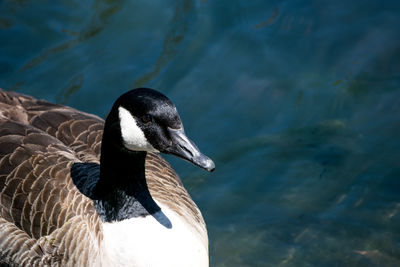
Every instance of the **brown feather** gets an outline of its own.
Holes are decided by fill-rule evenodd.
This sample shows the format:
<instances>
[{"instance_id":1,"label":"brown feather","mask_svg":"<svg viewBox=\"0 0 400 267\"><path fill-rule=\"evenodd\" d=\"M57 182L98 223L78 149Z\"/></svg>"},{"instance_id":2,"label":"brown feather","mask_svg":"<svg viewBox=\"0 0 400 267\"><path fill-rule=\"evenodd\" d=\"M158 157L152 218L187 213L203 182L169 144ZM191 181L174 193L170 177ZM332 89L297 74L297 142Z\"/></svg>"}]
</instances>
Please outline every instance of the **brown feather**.
<instances>
[{"instance_id":1,"label":"brown feather","mask_svg":"<svg viewBox=\"0 0 400 267\"><path fill-rule=\"evenodd\" d=\"M0 90L0 259L0 263L6 263L12 266L76 265L87 266L97 255L96 248L102 240L102 227L92 201L80 193L70 177L70 168L74 162L90 162L99 163L104 121L96 116L20 94ZM186 191L176 173L162 157L153 153L148 153L146 159L146 177L150 192L153 198L184 216L191 225L194 221L199 232L206 232L204 221L199 210Z\"/></svg>"}]
</instances>

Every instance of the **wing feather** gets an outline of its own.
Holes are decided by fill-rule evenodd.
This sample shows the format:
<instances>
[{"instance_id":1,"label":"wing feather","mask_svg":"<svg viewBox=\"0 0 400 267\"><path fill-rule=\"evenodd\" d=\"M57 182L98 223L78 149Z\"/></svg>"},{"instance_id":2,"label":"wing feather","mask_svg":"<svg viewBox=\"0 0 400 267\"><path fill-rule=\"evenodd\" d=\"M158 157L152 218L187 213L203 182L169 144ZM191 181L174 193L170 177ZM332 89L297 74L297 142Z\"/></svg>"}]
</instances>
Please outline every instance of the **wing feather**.
<instances>
[{"instance_id":1,"label":"wing feather","mask_svg":"<svg viewBox=\"0 0 400 267\"><path fill-rule=\"evenodd\" d=\"M0 90L0 262L15 266L57 265L72 264L77 261L88 264L91 257L97 257L98 247L102 239L102 227L91 200L83 195L76 187L71 178L71 167L75 162L99 163L104 121L99 117L21 94ZM157 200L173 209L201 232L207 233L201 213L184 188L177 174L159 154L148 153L146 160L146 178L151 195ZM78 238L87 242L77 242Z\"/></svg>"},{"instance_id":2,"label":"wing feather","mask_svg":"<svg viewBox=\"0 0 400 267\"><path fill-rule=\"evenodd\" d=\"M92 115L82 114L71 108L66 108L22 95L0 91L0 228L2 229L0 237L0 261L12 265L60 264L70 258L80 258L77 252L79 244L64 244L73 239L73 230L79 229L81 238L101 240L101 233L100 228L93 225L99 225L99 220L94 210L92 201L81 194L74 185L70 176L71 165L75 162L79 162L83 159L98 162L99 156L91 147L95 142L89 144L85 138L79 140L78 137L89 136L89 129L98 127L102 124L102 120ZM92 226L87 225L88 217L93 224ZM90 228L98 229L96 234ZM96 135L93 142L99 139ZM101 136L102 132L95 133ZM73 222L74 228L70 227Z\"/></svg>"}]
</instances>

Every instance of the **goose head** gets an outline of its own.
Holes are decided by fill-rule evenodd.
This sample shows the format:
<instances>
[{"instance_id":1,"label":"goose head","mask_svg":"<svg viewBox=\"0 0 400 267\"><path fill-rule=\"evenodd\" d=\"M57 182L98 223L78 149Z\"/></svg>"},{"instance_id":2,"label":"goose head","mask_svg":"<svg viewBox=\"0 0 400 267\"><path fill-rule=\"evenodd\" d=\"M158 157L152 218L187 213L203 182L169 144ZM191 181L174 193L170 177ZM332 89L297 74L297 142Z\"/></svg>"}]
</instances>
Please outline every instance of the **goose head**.
<instances>
[{"instance_id":1,"label":"goose head","mask_svg":"<svg viewBox=\"0 0 400 267\"><path fill-rule=\"evenodd\" d=\"M115 102L111 111L106 120L105 133L110 132L118 133L119 137L113 145L132 152L142 151L149 152L158 152L175 155L192 163L208 171L213 171L215 166L212 160L200 152L199 148L186 136L182 122L175 106L166 96L159 92L148 88L138 88L130 91L120 96Z\"/></svg>"}]
</instances>

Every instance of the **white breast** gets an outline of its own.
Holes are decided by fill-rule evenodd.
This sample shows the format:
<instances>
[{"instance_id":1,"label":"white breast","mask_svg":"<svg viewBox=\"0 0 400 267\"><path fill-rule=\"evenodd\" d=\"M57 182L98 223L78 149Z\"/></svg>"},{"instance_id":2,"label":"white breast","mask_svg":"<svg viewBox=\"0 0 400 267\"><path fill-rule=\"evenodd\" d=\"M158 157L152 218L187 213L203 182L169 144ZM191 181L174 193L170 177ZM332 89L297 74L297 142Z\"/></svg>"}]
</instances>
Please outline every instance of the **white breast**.
<instances>
[{"instance_id":1,"label":"white breast","mask_svg":"<svg viewBox=\"0 0 400 267\"><path fill-rule=\"evenodd\" d=\"M208 244L204 244L200 235L188 224L174 212L167 207L159 204L162 210L152 216L128 219L120 222L108 223L103 223L103 229L102 260L103 266L149 266L153 267L160 266L172 266L176 267L181 266L197 266L201 267L208 266ZM170 228L164 226L169 219L170 224Z\"/></svg>"}]
</instances>

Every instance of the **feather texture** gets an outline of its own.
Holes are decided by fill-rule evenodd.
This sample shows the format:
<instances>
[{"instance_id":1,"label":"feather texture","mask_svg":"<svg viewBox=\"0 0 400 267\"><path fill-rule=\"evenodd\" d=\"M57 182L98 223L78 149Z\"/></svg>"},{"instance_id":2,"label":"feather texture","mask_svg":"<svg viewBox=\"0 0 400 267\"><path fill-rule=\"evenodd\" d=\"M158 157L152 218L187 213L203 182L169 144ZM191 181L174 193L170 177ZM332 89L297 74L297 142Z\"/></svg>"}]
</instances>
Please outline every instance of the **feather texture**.
<instances>
[{"instance_id":1,"label":"feather texture","mask_svg":"<svg viewBox=\"0 0 400 267\"><path fill-rule=\"evenodd\" d=\"M104 121L99 117L67 107L50 103L24 95L0 90L0 263L16 266L77 266L101 265L101 245L103 237L103 225L97 214L92 200L80 192L71 178L71 168L74 163L99 163ZM145 166L147 184L153 199L172 210L187 222L199 236L204 244L208 244L206 228L201 213L184 188L177 174L162 157L154 153L147 153Z\"/></svg>"}]
</instances>

